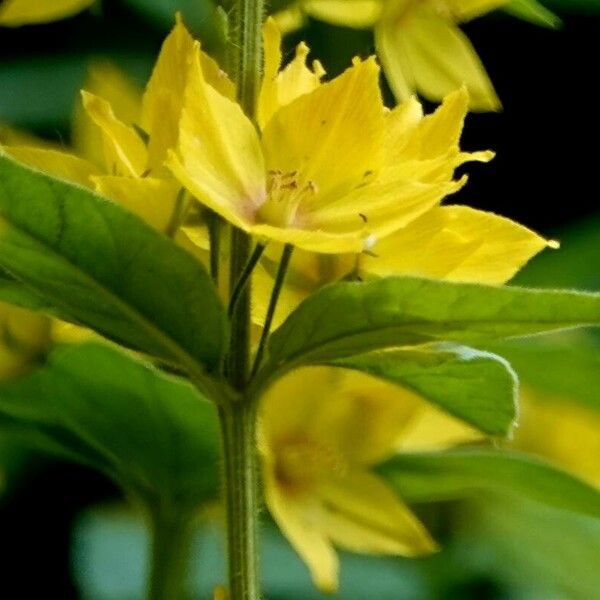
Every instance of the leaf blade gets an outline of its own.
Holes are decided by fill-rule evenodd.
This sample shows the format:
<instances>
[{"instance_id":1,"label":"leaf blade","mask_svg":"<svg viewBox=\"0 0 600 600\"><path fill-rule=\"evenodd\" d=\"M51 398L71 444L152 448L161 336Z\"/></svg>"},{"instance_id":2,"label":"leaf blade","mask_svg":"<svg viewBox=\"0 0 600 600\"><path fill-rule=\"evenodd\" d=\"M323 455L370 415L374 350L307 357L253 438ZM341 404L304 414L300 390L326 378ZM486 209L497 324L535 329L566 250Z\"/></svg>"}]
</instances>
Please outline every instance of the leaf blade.
<instances>
[{"instance_id":1,"label":"leaf blade","mask_svg":"<svg viewBox=\"0 0 600 600\"><path fill-rule=\"evenodd\" d=\"M508 363L497 355L451 344L438 344L430 346L400 349L355 356L335 361L330 364L360 371L409 389L420 395L446 412L472 425L490 435L507 436L511 431L516 419L517 390L518 382L514 372Z\"/></svg>"},{"instance_id":2,"label":"leaf blade","mask_svg":"<svg viewBox=\"0 0 600 600\"><path fill-rule=\"evenodd\" d=\"M528 455L510 451L501 451L479 448L433 453L399 454L379 467L380 471L407 501L420 502L456 499L470 496L484 491L496 493L521 496L554 507L600 518L600 492L565 472L555 468L546 462Z\"/></svg>"},{"instance_id":3,"label":"leaf blade","mask_svg":"<svg viewBox=\"0 0 600 600\"><path fill-rule=\"evenodd\" d=\"M72 319L122 343L156 356L175 360L190 371L196 379L210 387L204 372L216 373L225 348L226 322L223 309L208 275L202 265L166 238L117 205L85 189L51 177L23 166L0 154L0 265L12 276Z\"/></svg>"},{"instance_id":4,"label":"leaf blade","mask_svg":"<svg viewBox=\"0 0 600 600\"><path fill-rule=\"evenodd\" d=\"M271 336L268 361L265 369L267 373L301 364L338 359L375 350L440 341L467 343L513 337L520 337L579 326L600 324L600 294L567 291L533 290L522 288L488 286L403 277L391 277L367 282L341 282L326 287L302 303Z\"/></svg>"}]
</instances>

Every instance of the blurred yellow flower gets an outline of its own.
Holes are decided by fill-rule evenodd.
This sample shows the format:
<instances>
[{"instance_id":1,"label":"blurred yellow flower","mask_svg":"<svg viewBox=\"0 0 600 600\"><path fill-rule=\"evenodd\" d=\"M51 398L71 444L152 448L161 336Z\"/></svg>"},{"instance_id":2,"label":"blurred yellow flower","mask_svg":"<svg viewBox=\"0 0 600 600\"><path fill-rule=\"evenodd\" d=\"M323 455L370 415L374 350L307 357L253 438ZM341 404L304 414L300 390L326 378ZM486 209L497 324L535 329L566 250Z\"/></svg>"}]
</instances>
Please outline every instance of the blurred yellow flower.
<instances>
[{"instance_id":1,"label":"blurred yellow flower","mask_svg":"<svg viewBox=\"0 0 600 600\"><path fill-rule=\"evenodd\" d=\"M167 150L176 143L183 96L191 53L196 52L193 40L178 16L176 26L165 41L144 94L139 93L134 85L114 67L102 63L93 69L88 83L93 91L82 91L82 105L77 109L74 121L74 136L75 148L81 156L53 148L9 143L6 147L7 152L17 159L43 171L93 189L119 203L142 218L155 228L167 233L174 228L183 204L181 186L163 165ZM224 93L233 93L233 86L211 58L202 53L200 60L207 78Z\"/></svg>"},{"instance_id":2,"label":"blurred yellow flower","mask_svg":"<svg viewBox=\"0 0 600 600\"><path fill-rule=\"evenodd\" d=\"M168 165L179 180L198 200L238 227L260 238L291 244L307 250L324 253L358 252L372 244L372 240L407 224L462 186L466 179L453 180L454 168L470 160L490 160L491 153L463 153L454 148L451 132L462 127L461 110L448 110L444 120L428 119L422 127L432 147L426 151L408 148L403 152L408 131L420 119L407 106L389 111L383 105L379 87L379 69L374 59L357 60L341 75L326 83L319 82L324 71L317 62L311 71L303 64L308 49L300 44L296 57L288 67L279 73L279 35L270 19L265 28L265 75L258 105L260 134L238 104L223 95L207 80L196 53L192 62L184 104L178 150L169 154ZM466 92L460 91L447 103L451 106L463 104Z\"/></svg>"},{"instance_id":3,"label":"blurred yellow flower","mask_svg":"<svg viewBox=\"0 0 600 600\"><path fill-rule=\"evenodd\" d=\"M0 25L15 27L29 24L40 23L45 23L65 18L73 15L92 5L97 0L4 0L0 5Z\"/></svg>"},{"instance_id":4,"label":"blurred yellow flower","mask_svg":"<svg viewBox=\"0 0 600 600\"><path fill-rule=\"evenodd\" d=\"M481 438L479 434L455 419L436 410L410 392L360 373L327 367L309 367L292 372L275 383L262 398L259 419L259 447L262 463L266 502L274 519L309 568L315 583L323 592L334 592L338 584L338 561L333 544L354 552L382 555L418 556L436 551L436 545L420 522L386 482L369 469L402 449L433 448Z\"/></svg>"},{"instance_id":5,"label":"blurred yellow flower","mask_svg":"<svg viewBox=\"0 0 600 600\"><path fill-rule=\"evenodd\" d=\"M0 303L0 381L19 376L40 362L50 342L50 319L44 315L39 314L8 304Z\"/></svg>"},{"instance_id":6,"label":"blurred yellow flower","mask_svg":"<svg viewBox=\"0 0 600 600\"><path fill-rule=\"evenodd\" d=\"M430 101L441 101L448 93L465 84L470 94L470 109L480 111L496 111L502 107L493 86L475 50L458 25L505 6L510 13L511 5L510 0L302 0L277 15L277 19L288 31L297 28L302 24L301 12L326 22L357 28L374 28L376 47L391 88L399 101L406 100L417 92ZM525 0L523 4L529 20L545 26L556 27L560 21L535 0ZM516 17L520 11L513 10Z\"/></svg>"},{"instance_id":7,"label":"blurred yellow flower","mask_svg":"<svg viewBox=\"0 0 600 600\"><path fill-rule=\"evenodd\" d=\"M521 416L519 426L515 431L514 445L523 450L545 457L582 478L592 485L600 488L600 412L570 399L553 396L528 387L523 389L521 396Z\"/></svg>"}]
</instances>

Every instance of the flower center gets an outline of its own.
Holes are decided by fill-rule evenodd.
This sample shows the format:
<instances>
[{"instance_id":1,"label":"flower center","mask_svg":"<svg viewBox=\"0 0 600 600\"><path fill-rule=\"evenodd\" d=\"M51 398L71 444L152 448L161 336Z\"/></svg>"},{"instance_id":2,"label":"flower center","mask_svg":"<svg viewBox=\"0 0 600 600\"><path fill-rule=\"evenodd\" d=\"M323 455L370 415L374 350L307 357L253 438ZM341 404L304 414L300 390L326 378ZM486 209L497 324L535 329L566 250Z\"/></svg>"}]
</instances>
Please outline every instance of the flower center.
<instances>
[{"instance_id":1,"label":"flower center","mask_svg":"<svg viewBox=\"0 0 600 600\"><path fill-rule=\"evenodd\" d=\"M303 181L299 178L297 171L285 172L278 170L270 170L267 175L267 197L257 214L264 222L281 227L293 227L297 220L298 209L303 202L314 197L319 189L313 180Z\"/></svg>"},{"instance_id":2,"label":"flower center","mask_svg":"<svg viewBox=\"0 0 600 600\"><path fill-rule=\"evenodd\" d=\"M283 441L278 444L275 472L278 482L290 492L305 492L311 489L320 481L332 475L344 473L348 467L346 462L338 450L327 444L304 438L296 438Z\"/></svg>"}]
</instances>

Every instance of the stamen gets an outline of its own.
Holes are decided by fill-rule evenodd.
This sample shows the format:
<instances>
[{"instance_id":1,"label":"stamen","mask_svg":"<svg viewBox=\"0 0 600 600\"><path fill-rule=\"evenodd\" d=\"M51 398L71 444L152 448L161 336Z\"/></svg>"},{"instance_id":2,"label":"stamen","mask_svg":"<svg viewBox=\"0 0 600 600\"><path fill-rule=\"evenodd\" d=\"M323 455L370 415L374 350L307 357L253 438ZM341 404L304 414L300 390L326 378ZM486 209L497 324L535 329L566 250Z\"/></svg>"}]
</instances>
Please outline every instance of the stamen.
<instances>
[{"instance_id":1,"label":"stamen","mask_svg":"<svg viewBox=\"0 0 600 600\"><path fill-rule=\"evenodd\" d=\"M288 227L294 224L299 206L318 193L318 186L312 179L305 183L300 180L298 170L286 172L276 169L272 169L267 172L267 198L259 212L260 217L266 222L279 226Z\"/></svg>"}]
</instances>

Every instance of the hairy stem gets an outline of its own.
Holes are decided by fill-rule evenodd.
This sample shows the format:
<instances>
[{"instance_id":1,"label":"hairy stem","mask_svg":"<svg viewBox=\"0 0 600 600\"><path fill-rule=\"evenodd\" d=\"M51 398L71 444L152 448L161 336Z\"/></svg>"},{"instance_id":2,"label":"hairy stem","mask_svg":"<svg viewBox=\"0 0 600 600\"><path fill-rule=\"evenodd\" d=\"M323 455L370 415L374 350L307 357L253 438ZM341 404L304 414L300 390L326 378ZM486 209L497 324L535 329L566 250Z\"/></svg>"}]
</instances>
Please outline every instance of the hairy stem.
<instances>
[{"instance_id":1,"label":"hairy stem","mask_svg":"<svg viewBox=\"0 0 600 600\"><path fill-rule=\"evenodd\" d=\"M237 293L231 315L231 339L227 364L227 374L230 384L240 392L240 399L222 404L220 408L220 416L223 445L223 482L227 524L229 600L260 600L257 533L258 527L258 481L256 439L256 403L243 393L248 381L250 346L250 285L248 280ZM237 87L238 101L249 118L255 121L255 109L259 91L262 67L262 34L263 0L236 0L233 17L229 50L229 68ZM250 258L251 240L245 232L233 228L231 239L230 274L229 284L232 291L242 279Z\"/></svg>"},{"instance_id":2,"label":"hairy stem","mask_svg":"<svg viewBox=\"0 0 600 600\"><path fill-rule=\"evenodd\" d=\"M255 404L251 402L237 402L221 407L220 414L224 459L223 477L227 524L227 538L229 581L229 600L259 600L260 596L257 531L258 525L258 473L256 463L256 440L255 436L256 418Z\"/></svg>"}]
</instances>

